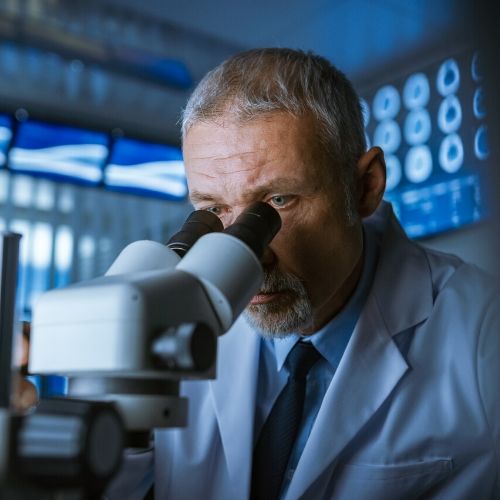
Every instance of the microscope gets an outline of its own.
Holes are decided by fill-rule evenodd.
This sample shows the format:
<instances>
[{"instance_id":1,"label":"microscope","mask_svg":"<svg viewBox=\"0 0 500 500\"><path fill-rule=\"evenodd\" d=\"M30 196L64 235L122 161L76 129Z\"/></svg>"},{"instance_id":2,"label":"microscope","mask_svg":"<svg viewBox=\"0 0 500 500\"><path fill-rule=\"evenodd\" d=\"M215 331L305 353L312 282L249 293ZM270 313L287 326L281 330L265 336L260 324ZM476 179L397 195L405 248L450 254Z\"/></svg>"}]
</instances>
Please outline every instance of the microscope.
<instances>
[{"instance_id":1,"label":"microscope","mask_svg":"<svg viewBox=\"0 0 500 500\"><path fill-rule=\"evenodd\" d=\"M178 395L181 380L216 378L217 338L228 330L261 286L263 275L260 259L265 249L282 226L277 212L266 203L258 202L250 206L225 230L216 216L206 211L194 211L166 245L150 241L136 241L123 250L104 276L44 293L34 305L29 368L30 373L45 375L54 374L68 377L68 396L63 398L42 399L33 412L21 416L5 407L0 415L6 422L0 448L0 498L16 499L15 490L22 484L78 492L80 498L98 498L119 469L124 447L149 447L151 429L187 426L188 401ZM2 491L10 492L10 497L1 495Z\"/></svg>"}]
</instances>

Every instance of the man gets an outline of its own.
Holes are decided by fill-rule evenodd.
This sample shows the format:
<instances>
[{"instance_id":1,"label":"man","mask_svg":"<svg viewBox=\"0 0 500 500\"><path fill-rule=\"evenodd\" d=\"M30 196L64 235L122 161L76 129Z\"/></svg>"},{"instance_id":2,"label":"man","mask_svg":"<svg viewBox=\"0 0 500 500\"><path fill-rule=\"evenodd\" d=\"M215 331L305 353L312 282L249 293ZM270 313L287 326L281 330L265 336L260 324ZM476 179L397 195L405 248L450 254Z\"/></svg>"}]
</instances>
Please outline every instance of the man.
<instances>
[{"instance_id":1,"label":"man","mask_svg":"<svg viewBox=\"0 0 500 500\"><path fill-rule=\"evenodd\" d=\"M500 498L500 344L497 295L492 282L477 269L452 256L427 251L407 239L388 205L381 202L385 184L383 152L378 148L366 149L360 103L349 81L323 58L288 49L261 49L237 55L208 74L196 88L185 109L183 124L183 150L191 200L196 208L211 210L228 226L248 204L258 200L267 202L279 211L284 225L264 255L265 282L239 321L220 341L216 381L184 383L183 390L191 402L187 429L160 431L155 434L154 478L156 498L191 499L287 498L384 499L433 498L455 499ZM307 370L299 413L301 417L279 474L277 493L264 493L273 487L265 472L278 466L266 458L275 454L273 432L285 423L273 423L281 392L287 390L292 352L305 342L311 342L318 357ZM142 498L153 479L143 473L151 463L129 462L124 473L129 481L110 489L110 498ZM141 475L144 480L134 489L131 485Z\"/></svg>"}]
</instances>

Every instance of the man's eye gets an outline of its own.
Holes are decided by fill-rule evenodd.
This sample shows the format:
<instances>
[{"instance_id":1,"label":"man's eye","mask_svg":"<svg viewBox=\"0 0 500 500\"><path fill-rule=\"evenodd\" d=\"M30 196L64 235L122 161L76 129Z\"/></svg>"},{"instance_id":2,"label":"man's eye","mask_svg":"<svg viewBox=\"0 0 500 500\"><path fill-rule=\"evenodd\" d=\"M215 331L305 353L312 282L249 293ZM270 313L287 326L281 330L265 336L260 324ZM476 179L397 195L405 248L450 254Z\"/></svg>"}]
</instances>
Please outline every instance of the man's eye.
<instances>
[{"instance_id":1,"label":"man's eye","mask_svg":"<svg viewBox=\"0 0 500 500\"><path fill-rule=\"evenodd\" d=\"M272 205L279 208L285 206L290 200L290 196L281 195L277 195L270 198L270 200Z\"/></svg>"},{"instance_id":2,"label":"man's eye","mask_svg":"<svg viewBox=\"0 0 500 500\"><path fill-rule=\"evenodd\" d=\"M203 209L214 214L218 216L221 214L221 210L220 207L215 206L211 207L207 207Z\"/></svg>"}]
</instances>

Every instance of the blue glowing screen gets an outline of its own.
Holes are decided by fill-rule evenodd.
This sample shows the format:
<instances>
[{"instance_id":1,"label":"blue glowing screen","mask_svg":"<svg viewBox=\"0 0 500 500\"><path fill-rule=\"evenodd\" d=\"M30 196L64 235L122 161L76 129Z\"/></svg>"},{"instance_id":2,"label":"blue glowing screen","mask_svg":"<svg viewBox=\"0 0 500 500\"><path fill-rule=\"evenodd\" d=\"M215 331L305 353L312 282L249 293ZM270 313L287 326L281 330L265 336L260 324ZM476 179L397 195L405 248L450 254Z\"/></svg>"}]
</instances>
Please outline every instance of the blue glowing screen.
<instances>
[{"instance_id":1,"label":"blue glowing screen","mask_svg":"<svg viewBox=\"0 0 500 500\"><path fill-rule=\"evenodd\" d=\"M366 133L369 144L383 147L386 157L387 181L385 198L392 202L396 213L410 237L422 237L470 224L487 216L487 204L485 196L484 162L489 158L488 131L485 121L486 111L479 52L468 51L439 61L362 94Z\"/></svg>"},{"instance_id":2,"label":"blue glowing screen","mask_svg":"<svg viewBox=\"0 0 500 500\"><path fill-rule=\"evenodd\" d=\"M173 146L150 143L128 138L118 138L113 145L110 160L105 170L104 182L107 188L135 194L150 196L172 200L181 200L186 198L187 188L181 149Z\"/></svg>"},{"instance_id":3,"label":"blue glowing screen","mask_svg":"<svg viewBox=\"0 0 500 500\"><path fill-rule=\"evenodd\" d=\"M0 114L0 167L4 166L6 162L6 157L8 148L11 141L12 135L12 120L9 116L4 114Z\"/></svg>"},{"instance_id":4,"label":"blue glowing screen","mask_svg":"<svg viewBox=\"0 0 500 500\"><path fill-rule=\"evenodd\" d=\"M103 133L56 124L52 124L31 120L19 124L13 146L8 154L8 165L11 170L44 177L90 185L98 185L102 180L102 171L109 151L107 134Z\"/></svg>"}]
</instances>

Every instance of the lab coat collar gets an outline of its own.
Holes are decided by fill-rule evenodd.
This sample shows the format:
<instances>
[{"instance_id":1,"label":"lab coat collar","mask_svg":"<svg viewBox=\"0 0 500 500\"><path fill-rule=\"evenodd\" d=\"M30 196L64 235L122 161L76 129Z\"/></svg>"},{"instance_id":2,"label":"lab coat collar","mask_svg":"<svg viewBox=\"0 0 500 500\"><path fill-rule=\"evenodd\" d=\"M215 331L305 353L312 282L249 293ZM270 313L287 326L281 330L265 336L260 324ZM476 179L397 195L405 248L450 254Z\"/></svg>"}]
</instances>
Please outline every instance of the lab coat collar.
<instances>
[{"instance_id":1,"label":"lab coat collar","mask_svg":"<svg viewBox=\"0 0 500 500\"><path fill-rule=\"evenodd\" d=\"M379 209L365 222L365 230L373 232L379 240L381 248L379 264L376 273L372 290L381 315L390 335L393 336L425 320L431 313L434 300L431 270L425 253L421 247L409 240L394 214L391 205L384 201Z\"/></svg>"}]
</instances>

